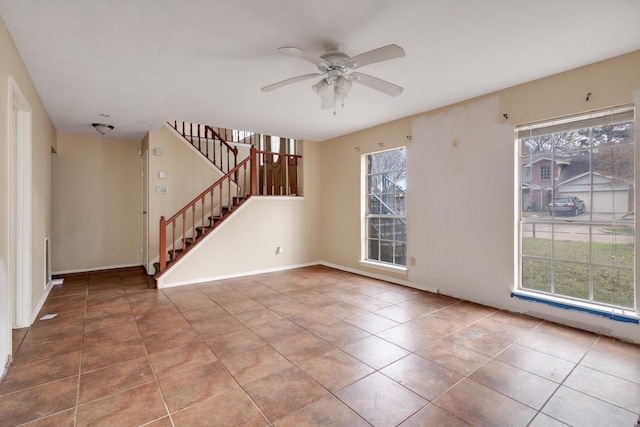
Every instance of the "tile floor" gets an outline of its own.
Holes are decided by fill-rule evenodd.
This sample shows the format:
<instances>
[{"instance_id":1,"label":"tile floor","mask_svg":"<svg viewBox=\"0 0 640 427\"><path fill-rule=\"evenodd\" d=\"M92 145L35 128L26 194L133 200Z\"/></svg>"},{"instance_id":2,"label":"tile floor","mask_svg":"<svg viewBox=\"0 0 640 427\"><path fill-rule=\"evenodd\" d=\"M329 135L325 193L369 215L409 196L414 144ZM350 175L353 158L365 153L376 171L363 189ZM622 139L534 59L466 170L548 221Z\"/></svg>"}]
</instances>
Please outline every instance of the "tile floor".
<instances>
[{"instance_id":1,"label":"tile floor","mask_svg":"<svg viewBox=\"0 0 640 427\"><path fill-rule=\"evenodd\" d=\"M54 320L37 320L31 328L14 331L14 363L0 385L0 425L77 426L94 425L117 426L397 426L634 426L640 412L640 346L530 318L319 266L157 291L147 288L148 279L140 269L126 269L65 276L64 284L53 288L39 316L56 313Z\"/></svg>"}]
</instances>

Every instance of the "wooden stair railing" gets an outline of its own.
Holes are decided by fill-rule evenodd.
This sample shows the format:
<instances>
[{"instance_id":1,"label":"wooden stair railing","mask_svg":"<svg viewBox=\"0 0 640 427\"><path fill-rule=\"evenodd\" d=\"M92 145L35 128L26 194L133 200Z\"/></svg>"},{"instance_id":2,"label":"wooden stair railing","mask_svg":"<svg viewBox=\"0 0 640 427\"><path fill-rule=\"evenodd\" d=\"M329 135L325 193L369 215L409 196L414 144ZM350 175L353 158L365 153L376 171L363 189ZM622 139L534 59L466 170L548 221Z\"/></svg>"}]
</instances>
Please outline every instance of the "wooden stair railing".
<instances>
[{"instance_id":1,"label":"wooden stair railing","mask_svg":"<svg viewBox=\"0 0 640 427\"><path fill-rule=\"evenodd\" d=\"M228 172L169 219L161 215L160 222L159 249L160 253L156 277L167 269L167 252L169 257L169 262L174 262L186 254L199 241L246 200L251 194L256 194L254 160L255 162L255 150L252 146L250 156Z\"/></svg>"},{"instance_id":2,"label":"wooden stair railing","mask_svg":"<svg viewBox=\"0 0 640 427\"><path fill-rule=\"evenodd\" d=\"M258 195L301 196L299 171L301 155L256 150L252 145L250 155L233 168L174 215L167 220L163 215L160 219L159 250L159 261L156 265L156 280L165 271L169 265L182 257L225 219L235 211L248 197Z\"/></svg>"},{"instance_id":3,"label":"wooden stair railing","mask_svg":"<svg viewBox=\"0 0 640 427\"><path fill-rule=\"evenodd\" d=\"M230 145L212 126L174 121L173 123L167 122L168 124L215 166L224 173L228 173L233 168L237 167L237 162L238 148ZM230 160L233 156L233 161Z\"/></svg>"}]
</instances>

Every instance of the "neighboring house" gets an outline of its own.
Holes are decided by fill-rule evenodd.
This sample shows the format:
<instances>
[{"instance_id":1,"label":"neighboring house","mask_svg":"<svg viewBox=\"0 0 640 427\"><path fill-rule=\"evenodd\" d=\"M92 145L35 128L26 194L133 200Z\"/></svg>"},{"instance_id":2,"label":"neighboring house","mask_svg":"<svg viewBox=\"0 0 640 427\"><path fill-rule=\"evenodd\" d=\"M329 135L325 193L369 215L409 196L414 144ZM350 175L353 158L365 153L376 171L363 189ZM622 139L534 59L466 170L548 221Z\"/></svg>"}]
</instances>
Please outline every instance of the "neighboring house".
<instances>
[{"instance_id":1,"label":"neighboring house","mask_svg":"<svg viewBox=\"0 0 640 427\"><path fill-rule=\"evenodd\" d=\"M587 212L592 212L622 214L632 211L634 206L633 189L633 184L624 180L611 177L596 171L606 169L594 161L590 168L588 155L582 154L570 158L552 159L547 157L543 157L523 165L522 206L524 210L533 211L546 211L552 198L554 188L557 196L575 196L584 201Z\"/></svg>"}]
</instances>

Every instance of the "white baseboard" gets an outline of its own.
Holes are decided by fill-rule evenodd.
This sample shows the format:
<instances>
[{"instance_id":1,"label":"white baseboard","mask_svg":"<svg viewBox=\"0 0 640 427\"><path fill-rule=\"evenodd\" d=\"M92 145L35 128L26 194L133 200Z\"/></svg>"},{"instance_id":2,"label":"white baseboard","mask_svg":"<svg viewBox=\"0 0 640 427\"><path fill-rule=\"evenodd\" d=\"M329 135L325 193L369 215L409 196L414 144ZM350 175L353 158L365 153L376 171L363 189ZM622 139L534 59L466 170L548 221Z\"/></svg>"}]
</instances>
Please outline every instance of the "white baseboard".
<instances>
[{"instance_id":1,"label":"white baseboard","mask_svg":"<svg viewBox=\"0 0 640 427\"><path fill-rule=\"evenodd\" d=\"M332 268L352 273L363 276L385 281L405 286L416 289L433 293L439 293L439 289L432 287L394 278L382 275L376 274L361 270L351 268L340 265L338 265L323 261L320 261L319 264Z\"/></svg>"},{"instance_id":2,"label":"white baseboard","mask_svg":"<svg viewBox=\"0 0 640 427\"><path fill-rule=\"evenodd\" d=\"M177 282L166 285L162 282L162 277L158 281L158 289L161 289L189 285L202 283L233 278L249 276L260 274L282 271L318 265L320 262L313 262L309 263L299 264L272 268L245 272L235 273L224 275L215 276L199 278L190 280Z\"/></svg>"},{"instance_id":3,"label":"white baseboard","mask_svg":"<svg viewBox=\"0 0 640 427\"><path fill-rule=\"evenodd\" d=\"M41 298L33 311L32 310L29 326L30 326L34 323L47 298L54 285L52 280L47 286Z\"/></svg>"},{"instance_id":4,"label":"white baseboard","mask_svg":"<svg viewBox=\"0 0 640 427\"><path fill-rule=\"evenodd\" d=\"M135 263L133 264L127 264L117 265L105 266L95 267L76 269L69 270L57 271L52 272L52 275L70 274L77 273L81 273L95 271L105 270L122 268L139 267L143 265L139 263Z\"/></svg>"}]
</instances>

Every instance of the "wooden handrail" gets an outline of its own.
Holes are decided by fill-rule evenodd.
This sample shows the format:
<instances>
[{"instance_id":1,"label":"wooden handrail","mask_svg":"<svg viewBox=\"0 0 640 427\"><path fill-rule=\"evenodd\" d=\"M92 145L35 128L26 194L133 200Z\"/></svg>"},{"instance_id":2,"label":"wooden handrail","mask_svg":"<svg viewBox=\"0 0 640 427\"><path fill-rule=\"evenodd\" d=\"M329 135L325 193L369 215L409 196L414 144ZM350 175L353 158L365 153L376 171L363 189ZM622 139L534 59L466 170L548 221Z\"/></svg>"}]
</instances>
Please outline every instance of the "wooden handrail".
<instances>
[{"instance_id":1,"label":"wooden handrail","mask_svg":"<svg viewBox=\"0 0 640 427\"><path fill-rule=\"evenodd\" d=\"M166 269L167 263L166 258L168 249L173 261L182 256L205 234L205 220L209 219L211 227L213 226L215 211L219 212L218 221L222 220L237 204L234 200L238 201L252 195L255 187L250 181L255 157L255 148L251 146L251 154L217 181L197 196L167 220L163 215L160 219L159 253L159 274ZM198 235L196 226L199 220L202 228L202 235ZM168 242L167 236L169 229L171 233L171 238ZM238 182L240 173L244 176L242 181ZM180 248L176 247L176 242L182 242ZM176 237L176 230L180 233ZM191 238L190 244L186 243ZM187 237L189 233L192 237Z\"/></svg>"},{"instance_id":2,"label":"wooden handrail","mask_svg":"<svg viewBox=\"0 0 640 427\"><path fill-rule=\"evenodd\" d=\"M172 123L167 121L168 124L215 166L223 173L229 172L231 168L237 166L237 162L238 148L231 146L211 125L205 125L195 124L195 130L193 123L188 123L182 122L181 129L177 120ZM225 168L224 161L224 152L223 148L225 146L227 155L226 157L227 163ZM219 141L219 157L216 151L216 141ZM210 151L208 141L213 141L213 146ZM231 154L233 154L233 167L230 161ZM201 141L205 140L204 147Z\"/></svg>"},{"instance_id":3,"label":"wooden handrail","mask_svg":"<svg viewBox=\"0 0 640 427\"><path fill-rule=\"evenodd\" d=\"M301 196L299 181L301 155L267 151L259 151L252 145L249 156L231 169L221 178L198 195L167 220L163 215L160 219L159 262L158 274L166 270L168 252L172 262L185 255L199 241L247 197L257 195ZM207 219L210 221L209 226L204 225Z\"/></svg>"}]
</instances>

